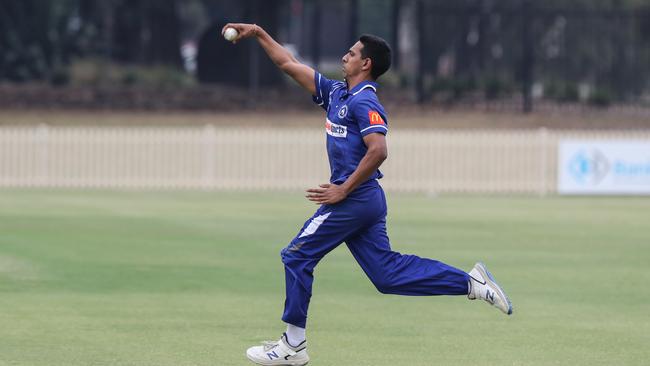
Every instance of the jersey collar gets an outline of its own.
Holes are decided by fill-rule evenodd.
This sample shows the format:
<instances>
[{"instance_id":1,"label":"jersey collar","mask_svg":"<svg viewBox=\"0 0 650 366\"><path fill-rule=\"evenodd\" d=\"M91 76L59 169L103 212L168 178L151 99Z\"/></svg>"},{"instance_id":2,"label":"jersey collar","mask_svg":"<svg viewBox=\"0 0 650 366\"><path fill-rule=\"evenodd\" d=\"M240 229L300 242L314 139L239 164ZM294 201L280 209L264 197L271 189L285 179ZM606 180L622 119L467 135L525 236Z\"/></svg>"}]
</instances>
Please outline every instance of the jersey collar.
<instances>
[{"instance_id":1,"label":"jersey collar","mask_svg":"<svg viewBox=\"0 0 650 366\"><path fill-rule=\"evenodd\" d=\"M365 80L356 85L355 87L350 90L347 91L346 96L348 95L352 95L352 96L356 95L362 91L363 90L368 89L372 89L376 94L378 84L375 82L367 80Z\"/></svg>"}]
</instances>

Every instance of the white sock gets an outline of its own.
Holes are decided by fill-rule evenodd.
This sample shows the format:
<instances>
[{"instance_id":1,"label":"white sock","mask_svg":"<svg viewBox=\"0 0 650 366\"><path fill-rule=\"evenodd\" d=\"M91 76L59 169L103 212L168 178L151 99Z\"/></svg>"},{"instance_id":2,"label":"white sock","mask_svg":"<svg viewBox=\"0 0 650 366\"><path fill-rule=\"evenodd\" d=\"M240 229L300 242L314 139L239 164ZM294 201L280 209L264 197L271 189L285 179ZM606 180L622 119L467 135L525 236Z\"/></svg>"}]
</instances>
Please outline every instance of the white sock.
<instances>
[{"instance_id":1,"label":"white sock","mask_svg":"<svg viewBox=\"0 0 650 366\"><path fill-rule=\"evenodd\" d=\"M288 342L291 346L295 347L299 345L306 340L306 332L305 328L298 327L288 323L286 333Z\"/></svg>"}]
</instances>

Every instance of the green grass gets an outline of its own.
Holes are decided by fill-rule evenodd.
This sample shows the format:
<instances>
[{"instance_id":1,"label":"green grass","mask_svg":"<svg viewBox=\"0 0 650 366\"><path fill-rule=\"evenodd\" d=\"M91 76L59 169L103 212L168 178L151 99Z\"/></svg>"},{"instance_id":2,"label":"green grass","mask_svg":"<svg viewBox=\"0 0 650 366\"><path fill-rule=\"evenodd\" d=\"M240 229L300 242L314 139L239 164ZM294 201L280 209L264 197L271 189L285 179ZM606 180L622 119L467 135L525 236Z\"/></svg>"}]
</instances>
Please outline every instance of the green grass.
<instances>
[{"instance_id":1,"label":"green grass","mask_svg":"<svg viewBox=\"0 0 650 366\"><path fill-rule=\"evenodd\" d=\"M104 192L0 190L0 365L174 365L249 365L243 353L248 346L279 336L285 327L280 319L284 297L284 273L278 254L315 208L298 193ZM643 365L650 357L650 324L649 320L650 198L510 198L448 197L436 199L409 195L389 195L389 228L394 250L431 257L468 270L476 260L484 260L514 301L515 313L510 319L489 306L460 297L405 297L378 294L343 245L330 254L317 268L308 329L312 365Z\"/></svg>"}]
</instances>

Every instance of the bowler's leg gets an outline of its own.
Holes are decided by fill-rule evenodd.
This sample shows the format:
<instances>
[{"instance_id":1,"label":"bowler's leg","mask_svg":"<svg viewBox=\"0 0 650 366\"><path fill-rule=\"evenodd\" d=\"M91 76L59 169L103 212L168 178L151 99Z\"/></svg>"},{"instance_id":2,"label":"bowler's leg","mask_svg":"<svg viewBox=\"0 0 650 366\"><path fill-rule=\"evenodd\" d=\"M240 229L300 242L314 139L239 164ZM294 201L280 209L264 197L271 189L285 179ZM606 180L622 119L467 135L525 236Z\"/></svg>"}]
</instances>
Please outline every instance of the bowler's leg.
<instances>
[{"instance_id":1,"label":"bowler's leg","mask_svg":"<svg viewBox=\"0 0 650 366\"><path fill-rule=\"evenodd\" d=\"M346 205L339 205L335 206L322 206L304 225L298 234L287 247L280 252L285 268L286 295L284 312L282 317L282 321L305 329L309 303L312 294L313 272L316 265L325 255L342 243L345 238L351 235L358 227L358 215Z\"/></svg>"},{"instance_id":2,"label":"bowler's leg","mask_svg":"<svg viewBox=\"0 0 650 366\"><path fill-rule=\"evenodd\" d=\"M307 313L311 295L314 268L323 257L342 242L345 237L350 234L347 224L352 216L337 212L335 207L329 206L321 206L311 218L307 220L297 236L280 252L285 268L286 291L285 308L282 318L287 324L287 330L277 342L266 342L259 346L250 347L246 352L248 358L256 363L264 365L303 365L309 363L309 357L307 353L306 328Z\"/></svg>"},{"instance_id":3,"label":"bowler's leg","mask_svg":"<svg viewBox=\"0 0 650 366\"><path fill-rule=\"evenodd\" d=\"M383 293L392 294L420 296L435 295L467 295L469 290L468 285L469 275L461 270L438 261L411 255L404 255L391 250L386 230L385 217L372 226L346 240L347 245L354 257L379 291Z\"/></svg>"},{"instance_id":4,"label":"bowler's leg","mask_svg":"<svg viewBox=\"0 0 650 366\"><path fill-rule=\"evenodd\" d=\"M348 247L365 272L380 292L389 294L410 295L467 295L470 300L481 299L494 306L509 316L513 313L513 306L505 292L497 283L493 276L482 263L477 263L468 274L461 270L438 261L411 255L403 255L391 250L385 227L385 218L366 230L346 240Z\"/></svg>"}]
</instances>

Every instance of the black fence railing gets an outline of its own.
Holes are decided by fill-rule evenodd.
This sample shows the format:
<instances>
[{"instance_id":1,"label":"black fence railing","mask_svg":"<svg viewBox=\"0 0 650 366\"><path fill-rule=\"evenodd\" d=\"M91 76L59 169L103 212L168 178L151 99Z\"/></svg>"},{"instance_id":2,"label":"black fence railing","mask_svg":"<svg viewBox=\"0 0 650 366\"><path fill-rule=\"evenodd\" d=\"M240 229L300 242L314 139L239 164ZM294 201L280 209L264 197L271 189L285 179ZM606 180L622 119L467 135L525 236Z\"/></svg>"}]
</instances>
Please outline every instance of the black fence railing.
<instances>
[{"instance_id":1,"label":"black fence railing","mask_svg":"<svg viewBox=\"0 0 650 366\"><path fill-rule=\"evenodd\" d=\"M203 0L130 1L73 0L65 1L13 0L0 2L0 83L48 82L57 87L86 87L90 89L117 85L154 87L161 84L183 87L201 84L227 85L249 90L252 95L259 95L262 88L282 88L286 80L254 42L235 47L221 38L220 31L225 22L255 22L298 52L302 59L320 68L329 63L336 77L340 76L338 61L360 33L375 33L389 40L398 55L393 66L397 77L391 81L401 94L408 94L409 102L472 105L529 111L541 107L566 105L572 109L616 105L650 109L650 3L637 1L617 0L544 1L524 0ZM404 91L415 90L416 99Z\"/></svg>"},{"instance_id":2,"label":"black fence railing","mask_svg":"<svg viewBox=\"0 0 650 366\"><path fill-rule=\"evenodd\" d=\"M615 103L650 107L650 12L646 9L629 9L615 8L603 9L545 8L538 2L525 0L507 5L490 1L457 2L451 5L445 1L420 1L417 5L417 21L421 36L419 57L420 65L417 76L420 82L415 83L418 99L425 102L432 99L452 103L478 99L497 102L504 99L519 100L524 111L531 111L536 103L552 102L604 107Z\"/></svg>"}]
</instances>

